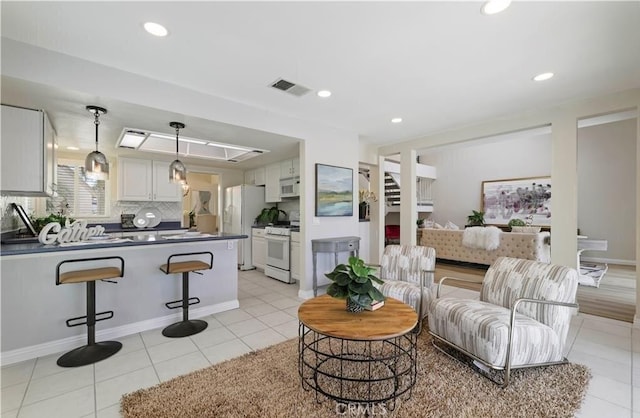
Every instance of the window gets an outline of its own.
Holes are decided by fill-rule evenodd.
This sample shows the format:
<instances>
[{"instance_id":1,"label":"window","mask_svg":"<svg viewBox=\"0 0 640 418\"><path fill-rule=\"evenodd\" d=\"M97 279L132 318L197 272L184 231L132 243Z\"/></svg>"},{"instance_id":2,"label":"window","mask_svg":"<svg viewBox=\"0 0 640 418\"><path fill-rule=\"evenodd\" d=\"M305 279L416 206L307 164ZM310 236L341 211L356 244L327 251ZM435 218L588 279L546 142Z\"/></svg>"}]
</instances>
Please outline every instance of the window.
<instances>
[{"instance_id":1,"label":"window","mask_svg":"<svg viewBox=\"0 0 640 418\"><path fill-rule=\"evenodd\" d=\"M52 199L52 204L58 211L62 210L71 217L101 217L108 216L108 181L91 179L86 176L84 162L80 161L59 160L57 166L57 190L58 196Z\"/></svg>"}]
</instances>

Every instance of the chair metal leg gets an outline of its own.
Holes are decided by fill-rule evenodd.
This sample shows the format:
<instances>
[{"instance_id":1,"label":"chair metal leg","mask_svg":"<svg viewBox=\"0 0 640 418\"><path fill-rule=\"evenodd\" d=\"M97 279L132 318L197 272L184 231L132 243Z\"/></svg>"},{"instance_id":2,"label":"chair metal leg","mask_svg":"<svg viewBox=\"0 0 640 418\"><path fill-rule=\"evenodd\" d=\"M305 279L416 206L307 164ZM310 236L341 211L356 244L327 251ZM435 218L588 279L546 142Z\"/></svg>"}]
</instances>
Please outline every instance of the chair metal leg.
<instances>
[{"instance_id":1,"label":"chair metal leg","mask_svg":"<svg viewBox=\"0 0 640 418\"><path fill-rule=\"evenodd\" d=\"M189 320L189 315L188 308L190 304L189 301L189 272L182 272L182 304L183 320L168 326L162 330L162 334L167 337L172 338L180 338L196 334L207 328L208 324L206 321L200 320Z\"/></svg>"}]
</instances>

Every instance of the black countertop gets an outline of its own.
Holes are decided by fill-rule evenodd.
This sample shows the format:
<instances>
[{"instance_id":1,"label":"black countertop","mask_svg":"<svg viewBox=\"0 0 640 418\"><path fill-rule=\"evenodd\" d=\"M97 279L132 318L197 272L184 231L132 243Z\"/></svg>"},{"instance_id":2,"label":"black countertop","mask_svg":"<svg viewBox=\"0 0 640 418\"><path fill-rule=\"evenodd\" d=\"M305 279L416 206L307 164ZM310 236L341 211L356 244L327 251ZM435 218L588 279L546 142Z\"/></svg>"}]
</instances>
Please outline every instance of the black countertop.
<instances>
[{"instance_id":1,"label":"black countertop","mask_svg":"<svg viewBox=\"0 0 640 418\"><path fill-rule=\"evenodd\" d=\"M101 241L72 245L45 245L31 239L26 239L24 243L2 244L0 248L0 255L4 256L24 254L32 254L48 252L70 251L90 249L98 249L147 245L157 245L177 243L245 239L249 236L235 234L222 233L217 235L203 234L200 236L164 236L144 236L142 235L130 238L129 240L119 239ZM116 232L111 229L110 232Z\"/></svg>"}]
</instances>

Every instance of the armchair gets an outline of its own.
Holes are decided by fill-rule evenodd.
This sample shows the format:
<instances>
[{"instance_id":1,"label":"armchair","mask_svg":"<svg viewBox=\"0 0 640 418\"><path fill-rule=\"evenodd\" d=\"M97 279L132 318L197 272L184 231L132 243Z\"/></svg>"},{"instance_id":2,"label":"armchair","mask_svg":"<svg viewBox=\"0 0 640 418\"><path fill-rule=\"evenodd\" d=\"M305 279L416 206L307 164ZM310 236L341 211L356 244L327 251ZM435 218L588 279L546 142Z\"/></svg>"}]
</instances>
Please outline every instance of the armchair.
<instances>
[{"instance_id":1,"label":"armchair","mask_svg":"<svg viewBox=\"0 0 640 418\"><path fill-rule=\"evenodd\" d=\"M572 314L578 306L575 302L578 278L576 269L529 260L500 257L488 269L483 282L479 300L440 298L440 287L447 277L441 279L437 291L436 297L429 306L429 333L434 337L432 343L437 349L449 355L442 347L449 346L493 370L502 371L503 379L499 381L483 373L484 376L505 387L509 384L510 369L566 363L564 348Z\"/></svg>"},{"instance_id":2,"label":"armchair","mask_svg":"<svg viewBox=\"0 0 640 418\"><path fill-rule=\"evenodd\" d=\"M413 307L418 314L419 319L417 333L421 332L423 318L427 313L432 294L432 287L434 280L435 258L435 250L430 247L406 245L387 245L382 256L379 276L384 282L380 287L380 291L386 296L396 298Z\"/></svg>"}]
</instances>

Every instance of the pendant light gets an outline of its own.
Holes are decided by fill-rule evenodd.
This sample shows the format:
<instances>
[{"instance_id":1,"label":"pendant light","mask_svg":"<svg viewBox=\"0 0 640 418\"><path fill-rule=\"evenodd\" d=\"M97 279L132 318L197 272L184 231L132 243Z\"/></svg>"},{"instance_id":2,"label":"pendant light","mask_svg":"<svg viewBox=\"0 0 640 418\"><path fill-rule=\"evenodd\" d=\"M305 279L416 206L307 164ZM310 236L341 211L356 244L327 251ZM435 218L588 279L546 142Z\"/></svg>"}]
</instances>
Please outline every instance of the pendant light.
<instances>
[{"instance_id":1,"label":"pendant light","mask_svg":"<svg viewBox=\"0 0 640 418\"><path fill-rule=\"evenodd\" d=\"M176 159L170 164L169 171L169 179L171 183L187 184L187 171L185 166L178 158L179 136L179 130L185 128L185 124L178 122L169 122L171 127L175 128L176 132Z\"/></svg>"},{"instance_id":2,"label":"pendant light","mask_svg":"<svg viewBox=\"0 0 640 418\"><path fill-rule=\"evenodd\" d=\"M95 138L96 150L87 155L85 162L85 171L87 176L96 180L107 180L109 177L109 164L105 155L98 151L98 138L99 116L107 113L107 109L100 107L91 105L85 107L89 112L93 113L95 118L94 122L95 126Z\"/></svg>"}]
</instances>

